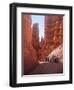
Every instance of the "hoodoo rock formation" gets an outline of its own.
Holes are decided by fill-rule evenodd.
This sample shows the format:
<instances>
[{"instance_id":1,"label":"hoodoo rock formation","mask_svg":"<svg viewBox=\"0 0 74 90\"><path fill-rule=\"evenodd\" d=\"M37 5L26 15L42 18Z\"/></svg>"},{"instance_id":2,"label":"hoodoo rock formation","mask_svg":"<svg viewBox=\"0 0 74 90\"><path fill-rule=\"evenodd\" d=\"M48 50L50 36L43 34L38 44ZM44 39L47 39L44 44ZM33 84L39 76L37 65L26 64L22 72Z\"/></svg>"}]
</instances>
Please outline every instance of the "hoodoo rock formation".
<instances>
[{"instance_id":1,"label":"hoodoo rock formation","mask_svg":"<svg viewBox=\"0 0 74 90\"><path fill-rule=\"evenodd\" d=\"M39 51L40 47L39 38L39 30L38 23L34 23L33 26L32 31L33 29L32 34L32 43L33 47L36 51L37 58L39 61Z\"/></svg>"}]
</instances>

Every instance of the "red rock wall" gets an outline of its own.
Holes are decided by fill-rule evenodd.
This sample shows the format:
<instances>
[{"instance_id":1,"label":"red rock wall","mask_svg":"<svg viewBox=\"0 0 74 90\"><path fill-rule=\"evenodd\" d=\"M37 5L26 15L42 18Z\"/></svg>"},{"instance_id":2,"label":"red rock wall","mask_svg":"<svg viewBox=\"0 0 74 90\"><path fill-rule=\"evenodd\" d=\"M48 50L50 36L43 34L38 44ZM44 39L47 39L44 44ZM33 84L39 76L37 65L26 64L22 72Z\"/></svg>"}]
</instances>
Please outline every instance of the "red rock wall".
<instances>
[{"instance_id":1,"label":"red rock wall","mask_svg":"<svg viewBox=\"0 0 74 90\"><path fill-rule=\"evenodd\" d=\"M24 72L26 75L29 71L30 73L30 70L34 68L34 65L35 67L37 63L37 59L36 52L32 45L32 32L31 23L32 25L31 16L29 15L23 15L23 51L24 55L23 53L24 61Z\"/></svg>"},{"instance_id":2,"label":"red rock wall","mask_svg":"<svg viewBox=\"0 0 74 90\"><path fill-rule=\"evenodd\" d=\"M44 38L41 38L40 47L39 52L39 56L40 60L39 58L40 61L45 61L45 57L47 52L46 49Z\"/></svg>"},{"instance_id":3,"label":"red rock wall","mask_svg":"<svg viewBox=\"0 0 74 90\"><path fill-rule=\"evenodd\" d=\"M61 16L57 16L57 20L55 24L55 28L54 37L54 46L57 47L63 43L63 17Z\"/></svg>"},{"instance_id":4,"label":"red rock wall","mask_svg":"<svg viewBox=\"0 0 74 90\"><path fill-rule=\"evenodd\" d=\"M40 54L40 60L45 60L48 55L56 48L63 43L63 16L45 16L45 30L44 35L45 33L44 37L44 41L43 42L44 42L42 46L41 45ZM42 41L40 42L42 43Z\"/></svg>"},{"instance_id":5,"label":"red rock wall","mask_svg":"<svg viewBox=\"0 0 74 90\"><path fill-rule=\"evenodd\" d=\"M38 23L34 23L33 26L32 31L33 29L32 34L32 44L34 49L36 50L37 60L39 60L39 50L40 46L39 39L39 28Z\"/></svg>"}]
</instances>

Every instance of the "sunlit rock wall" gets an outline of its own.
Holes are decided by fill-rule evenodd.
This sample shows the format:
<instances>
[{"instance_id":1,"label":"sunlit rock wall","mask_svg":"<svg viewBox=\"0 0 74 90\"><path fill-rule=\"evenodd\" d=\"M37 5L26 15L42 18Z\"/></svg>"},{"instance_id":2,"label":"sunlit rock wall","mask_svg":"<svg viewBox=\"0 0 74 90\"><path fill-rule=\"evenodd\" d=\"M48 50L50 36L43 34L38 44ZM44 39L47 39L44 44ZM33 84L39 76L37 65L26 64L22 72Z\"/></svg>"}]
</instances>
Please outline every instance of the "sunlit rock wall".
<instances>
[{"instance_id":1,"label":"sunlit rock wall","mask_svg":"<svg viewBox=\"0 0 74 90\"><path fill-rule=\"evenodd\" d=\"M41 42L42 45L40 51L40 57L41 59L39 60L45 60L50 53L56 48L63 43L63 16L45 16L45 26L43 27L45 27L44 31L45 29L44 36L44 37L42 41Z\"/></svg>"},{"instance_id":2,"label":"sunlit rock wall","mask_svg":"<svg viewBox=\"0 0 74 90\"><path fill-rule=\"evenodd\" d=\"M63 45L64 44L60 45L50 53L47 57L49 58L49 62L56 62L63 63Z\"/></svg>"}]
</instances>

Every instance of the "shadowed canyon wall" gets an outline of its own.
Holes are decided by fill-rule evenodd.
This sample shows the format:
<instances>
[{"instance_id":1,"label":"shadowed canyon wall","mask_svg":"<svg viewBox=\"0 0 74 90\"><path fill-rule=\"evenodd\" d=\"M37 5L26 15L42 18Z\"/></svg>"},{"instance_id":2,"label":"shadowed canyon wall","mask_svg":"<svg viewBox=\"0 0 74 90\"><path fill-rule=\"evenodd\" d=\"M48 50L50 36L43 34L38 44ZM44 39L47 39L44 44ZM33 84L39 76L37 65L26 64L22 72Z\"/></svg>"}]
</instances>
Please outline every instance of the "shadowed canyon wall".
<instances>
[{"instance_id":1,"label":"shadowed canyon wall","mask_svg":"<svg viewBox=\"0 0 74 90\"><path fill-rule=\"evenodd\" d=\"M33 26L32 31L33 29L32 36L32 44L34 49L36 50L37 60L39 60L39 50L40 46L39 39L39 28L38 23L34 23Z\"/></svg>"},{"instance_id":2,"label":"shadowed canyon wall","mask_svg":"<svg viewBox=\"0 0 74 90\"><path fill-rule=\"evenodd\" d=\"M24 40L23 45L23 50L24 64L24 71L26 75L29 71L30 73L30 69L31 71L34 67L34 65L35 67L37 63L37 59L36 50L33 48L32 43L32 30L31 26L32 22L31 17L30 15L24 15L23 13L23 42Z\"/></svg>"}]
</instances>

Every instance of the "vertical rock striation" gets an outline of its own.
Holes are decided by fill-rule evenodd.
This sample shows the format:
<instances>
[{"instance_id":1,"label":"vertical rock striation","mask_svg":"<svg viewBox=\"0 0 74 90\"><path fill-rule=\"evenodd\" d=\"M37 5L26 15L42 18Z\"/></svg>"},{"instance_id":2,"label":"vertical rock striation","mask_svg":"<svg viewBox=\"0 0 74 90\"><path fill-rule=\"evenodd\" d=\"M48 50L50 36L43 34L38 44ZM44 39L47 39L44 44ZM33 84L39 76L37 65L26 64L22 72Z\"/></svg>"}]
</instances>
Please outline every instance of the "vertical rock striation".
<instances>
[{"instance_id":1,"label":"vertical rock striation","mask_svg":"<svg viewBox=\"0 0 74 90\"><path fill-rule=\"evenodd\" d=\"M23 15L23 39L24 43L23 41L23 46L24 50L23 48L24 55L23 53L24 61L24 72L26 75L29 71L30 73L30 69L31 71L34 67L34 65L35 67L37 63L37 59L36 52L32 45L32 28L31 27L32 23L31 16L29 15Z\"/></svg>"},{"instance_id":2,"label":"vertical rock striation","mask_svg":"<svg viewBox=\"0 0 74 90\"><path fill-rule=\"evenodd\" d=\"M34 23L33 26L32 31L33 29L32 36L32 43L33 47L36 51L37 58L39 61L39 50L40 46L39 39L39 30L38 23Z\"/></svg>"},{"instance_id":3,"label":"vertical rock striation","mask_svg":"<svg viewBox=\"0 0 74 90\"><path fill-rule=\"evenodd\" d=\"M43 38L41 42L42 44L40 51L40 58L43 58L40 60L45 60L50 53L56 48L63 43L63 16L55 16L51 15L53 16L45 16L45 26L43 27L45 27L44 31L45 29L44 35L45 33L44 37L44 41Z\"/></svg>"}]
</instances>

